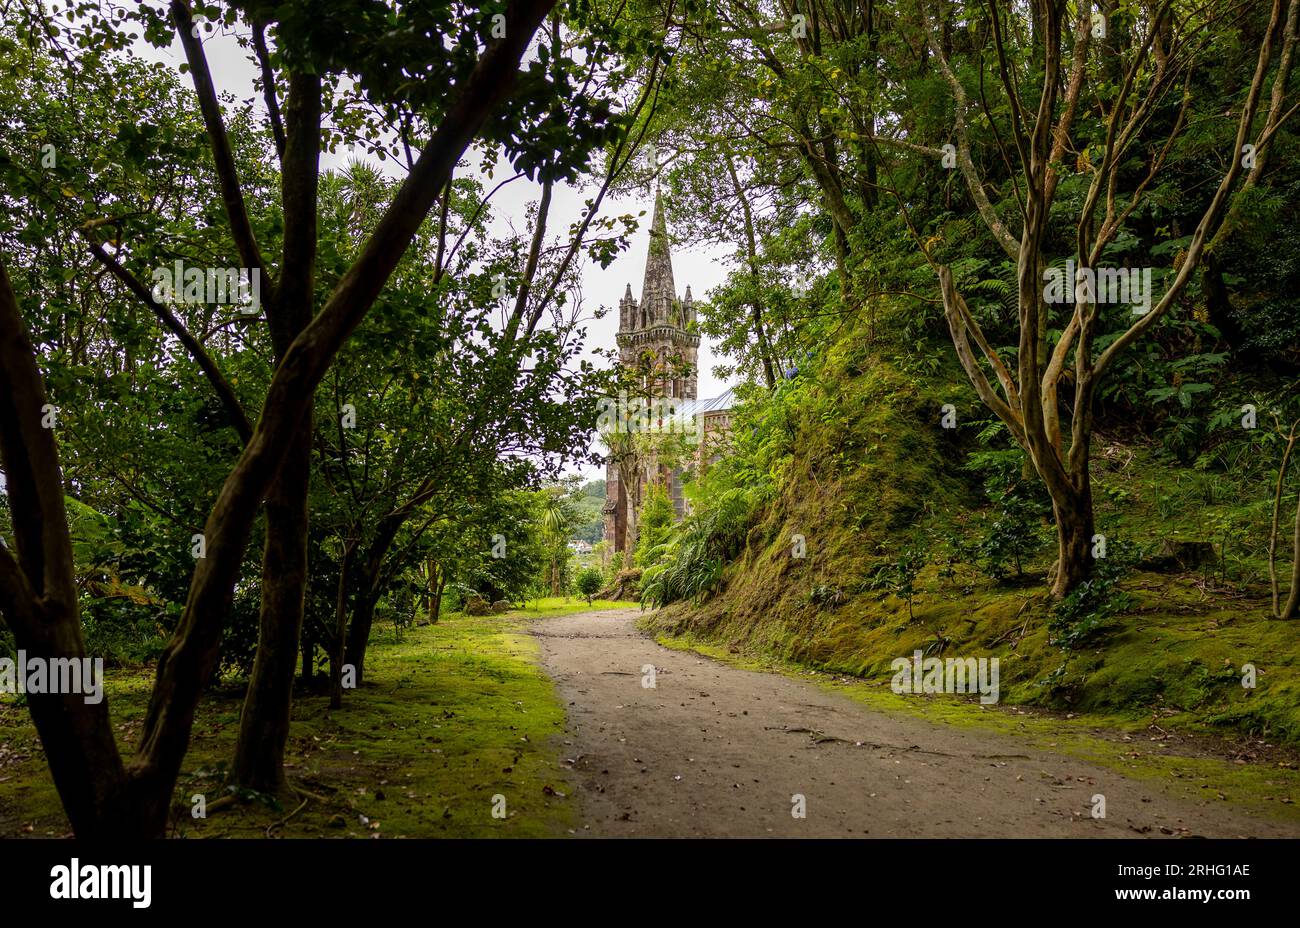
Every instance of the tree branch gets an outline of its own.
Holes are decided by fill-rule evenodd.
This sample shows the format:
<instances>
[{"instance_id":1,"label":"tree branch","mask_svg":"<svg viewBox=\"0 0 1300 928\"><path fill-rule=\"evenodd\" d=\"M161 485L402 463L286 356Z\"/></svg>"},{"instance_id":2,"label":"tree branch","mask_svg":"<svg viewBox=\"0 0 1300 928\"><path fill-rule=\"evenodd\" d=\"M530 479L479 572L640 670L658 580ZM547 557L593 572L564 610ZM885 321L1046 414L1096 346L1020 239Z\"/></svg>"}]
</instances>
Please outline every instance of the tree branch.
<instances>
[{"instance_id":1,"label":"tree branch","mask_svg":"<svg viewBox=\"0 0 1300 928\"><path fill-rule=\"evenodd\" d=\"M253 25L253 43L260 70L264 98L270 124L278 155L283 162L286 145L285 132L276 95L274 72L270 64L269 53L265 38L266 23L259 21Z\"/></svg>"},{"instance_id":2,"label":"tree branch","mask_svg":"<svg viewBox=\"0 0 1300 928\"><path fill-rule=\"evenodd\" d=\"M155 299L151 291L130 271L122 265L98 242L92 239L84 227L77 230L87 239L92 255L159 319L162 325L177 338L201 370L219 399L242 443L246 444L252 435L252 426L237 396L219 368L201 344L167 306Z\"/></svg>"},{"instance_id":3,"label":"tree branch","mask_svg":"<svg viewBox=\"0 0 1300 928\"><path fill-rule=\"evenodd\" d=\"M1217 219L1231 189L1243 168L1242 151L1256 112L1271 54L1272 39L1281 11L1281 0L1274 0L1271 24L1258 53L1256 70L1239 120L1230 167L1215 192L1193 235L1186 254L1173 282L1160 301L1151 311L1142 316L1104 351L1096 363L1092 373L1098 379L1117 355L1160 319L1167 312L1184 288L1199 263L1210 228Z\"/></svg>"},{"instance_id":4,"label":"tree branch","mask_svg":"<svg viewBox=\"0 0 1300 928\"><path fill-rule=\"evenodd\" d=\"M952 91L954 100L954 127L956 160L978 212L1001 248L1013 261L1017 259L1019 252L1019 243L999 216L989 200L978 172L971 158L965 115L967 100L966 91L951 68L936 39L936 31L926 9L923 4L921 11L927 34L927 40L931 51Z\"/></svg>"},{"instance_id":5,"label":"tree branch","mask_svg":"<svg viewBox=\"0 0 1300 928\"><path fill-rule=\"evenodd\" d=\"M202 45L194 31L194 22L187 0L171 0L171 10L177 33L184 49L207 132L225 207L236 247L243 263L250 271L257 268L270 291L274 293L274 284L260 253L247 211L230 142L225 128L220 106Z\"/></svg>"}]
</instances>

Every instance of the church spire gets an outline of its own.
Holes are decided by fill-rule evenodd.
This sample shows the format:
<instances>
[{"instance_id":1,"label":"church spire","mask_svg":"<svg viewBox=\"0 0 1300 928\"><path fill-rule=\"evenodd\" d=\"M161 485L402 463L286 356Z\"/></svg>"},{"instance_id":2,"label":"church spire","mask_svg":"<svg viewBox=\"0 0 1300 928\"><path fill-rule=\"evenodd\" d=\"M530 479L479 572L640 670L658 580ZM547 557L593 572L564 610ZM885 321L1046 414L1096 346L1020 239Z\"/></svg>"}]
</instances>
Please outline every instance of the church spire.
<instances>
[{"instance_id":1,"label":"church spire","mask_svg":"<svg viewBox=\"0 0 1300 928\"><path fill-rule=\"evenodd\" d=\"M672 307L676 299L676 294L671 261L669 242L661 192L657 190L646 265L641 305L650 323L670 321Z\"/></svg>"}]
</instances>

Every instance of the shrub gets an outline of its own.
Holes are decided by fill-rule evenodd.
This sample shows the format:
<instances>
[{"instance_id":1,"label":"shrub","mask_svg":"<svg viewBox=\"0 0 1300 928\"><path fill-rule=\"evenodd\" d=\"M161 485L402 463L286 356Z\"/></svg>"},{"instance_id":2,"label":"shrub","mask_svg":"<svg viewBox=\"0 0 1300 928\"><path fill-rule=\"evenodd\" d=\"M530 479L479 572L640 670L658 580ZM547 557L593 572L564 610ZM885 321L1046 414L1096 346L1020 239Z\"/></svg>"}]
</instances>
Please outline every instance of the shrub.
<instances>
[{"instance_id":1,"label":"shrub","mask_svg":"<svg viewBox=\"0 0 1300 928\"><path fill-rule=\"evenodd\" d=\"M1113 617L1129 609L1133 603L1133 597L1119 590L1118 583L1139 559L1140 553L1134 547L1113 540L1109 546L1108 556L1097 560L1091 577L1077 586L1070 594L1054 605L1048 623L1049 641L1067 651L1077 650L1097 642L1111 627Z\"/></svg>"},{"instance_id":2,"label":"shrub","mask_svg":"<svg viewBox=\"0 0 1300 928\"><path fill-rule=\"evenodd\" d=\"M675 513L672 502L663 486L656 483L651 486L642 505L638 521L638 536L634 559L634 565L645 568L652 565L660 553L660 547L671 537L675 517Z\"/></svg>"},{"instance_id":3,"label":"shrub","mask_svg":"<svg viewBox=\"0 0 1300 928\"><path fill-rule=\"evenodd\" d=\"M576 579L576 587L578 592L585 597L589 605L603 584L603 578L599 569L592 567L588 567L580 571Z\"/></svg>"},{"instance_id":4,"label":"shrub","mask_svg":"<svg viewBox=\"0 0 1300 928\"><path fill-rule=\"evenodd\" d=\"M1038 551L1041 545L1040 527L1041 508L1036 502L1012 492L1006 492L996 502L995 515L983 537L975 544L976 553L986 574L994 579L1001 579L1009 573L1009 566L1014 566L1016 576L1022 576L1024 562Z\"/></svg>"},{"instance_id":5,"label":"shrub","mask_svg":"<svg viewBox=\"0 0 1300 928\"><path fill-rule=\"evenodd\" d=\"M928 562L928 553L923 546L915 545L904 550L898 558L879 566L868 581L868 587L872 589L884 589L905 600L908 610L909 618L914 618L912 607L915 591L915 581L921 570Z\"/></svg>"},{"instance_id":6,"label":"shrub","mask_svg":"<svg viewBox=\"0 0 1300 928\"><path fill-rule=\"evenodd\" d=\"M1040 480L1026 477L1027 457L1019 447L989 448L1000 439L1006 429L999 424L984 428L978 439L986 449L969 454L965 469L982 477L983 491L993 507L994 514L982 536L975 541L972 553L986 575L996 580L1004 578L1013 565L1017 576L1022 575L1025 562L1042 547L1042 519L1049 511L1049 503Z\"/></svg>"}]
</instances>

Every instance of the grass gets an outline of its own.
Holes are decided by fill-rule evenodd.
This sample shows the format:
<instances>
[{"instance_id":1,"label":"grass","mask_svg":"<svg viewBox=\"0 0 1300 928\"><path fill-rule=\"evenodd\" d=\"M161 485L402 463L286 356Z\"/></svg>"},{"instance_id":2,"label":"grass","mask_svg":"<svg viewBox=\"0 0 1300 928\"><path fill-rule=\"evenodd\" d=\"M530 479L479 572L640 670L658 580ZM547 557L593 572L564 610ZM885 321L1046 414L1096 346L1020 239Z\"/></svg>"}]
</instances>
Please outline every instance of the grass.
<instances>
[{"instance_id":1,"label":"grass","mask_svg":"<svg viewBox=\"0 0 1300 928\"><path fill-rule=\"evenodd\" d=\"M546 837L566 834L575 820L567 771L560 762L565 714L552 682L536 664L537 645L525 629L532 617L587 610L584 601L543 600L523 612L487 617L448 616L438 624L414 628L395 638L391 630L377 631L367 660L367 680L359 691L346 693L343 709L330 711L326 695L297 691L285 764L294 793L283 797L248 795L238 800L228 797L223 779L237 734L242 695L239 686L218 683L201 702L174 799L173 834L188 837ZM0 696L0 836L62 836L70 833L26 708L18 697ZM129 749L137 737L153 678L152 667L109 668L104 682L120 744ZM191 815L200 794L209 808L206 819ZM493 816L503 799L505 818ZM595 603L594 609L628 604Z\"/></svg>"},{"instance_id":2,"label":"grass","mask_svg":"<svg viewBox=\"0 0 1300 928\"><path fill-rule=\"evenodd\" d=\"M596 599L589 605L584 598L575 596L571 597L560 596L540 598L535 600L526 601L523 610L517 610L519 614L534 617L552 616L600 610L636 607L639 603Z\"/></svg>"}]
</instances>

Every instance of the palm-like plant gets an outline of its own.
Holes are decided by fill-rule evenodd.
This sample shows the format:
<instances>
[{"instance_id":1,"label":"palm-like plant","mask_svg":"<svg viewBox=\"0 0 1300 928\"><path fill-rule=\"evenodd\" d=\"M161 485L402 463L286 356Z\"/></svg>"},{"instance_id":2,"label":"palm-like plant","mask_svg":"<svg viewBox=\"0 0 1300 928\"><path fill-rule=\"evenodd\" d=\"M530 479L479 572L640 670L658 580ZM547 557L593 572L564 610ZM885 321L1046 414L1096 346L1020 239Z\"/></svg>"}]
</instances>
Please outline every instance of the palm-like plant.
<instances>
[{"instance_id":1,"label":"palm-like plant","mask_svg":"<svg viewBox=\"0 0 1300 928\"><path fill-rule=\"evenodd\" d=\"M573 519L573 511L567 500L557 493L551 492L543 496L542 504L541 527L548 558L548 578L551 596L559 595L561 565L564 549Z\"/></svg>"}]
</instances>

